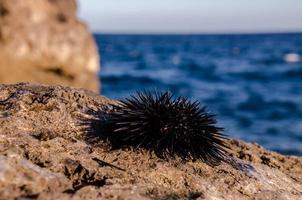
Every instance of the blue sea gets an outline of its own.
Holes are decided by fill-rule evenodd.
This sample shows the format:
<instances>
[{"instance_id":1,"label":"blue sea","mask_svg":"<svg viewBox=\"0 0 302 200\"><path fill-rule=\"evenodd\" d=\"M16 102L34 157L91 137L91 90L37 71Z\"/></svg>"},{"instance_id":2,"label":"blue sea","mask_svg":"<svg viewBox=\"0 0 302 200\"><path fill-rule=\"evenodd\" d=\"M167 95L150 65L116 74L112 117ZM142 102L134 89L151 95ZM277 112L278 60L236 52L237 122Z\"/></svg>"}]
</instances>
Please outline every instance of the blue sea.
<instances>
[{"instance_id":1,"label":"blue sea","mask_svg":"<svg viewBox=\"0 0 302 200\"><path fill-rule=\"evenodd\" d=\"M101 69L100 76L102 87L102 94L111 98L120 99L128 96L138 90L151 89L169 90L178 95L186 96L199 101L208 107L209 112L217 114L218 125L225 128L225 133L231 137L258 143L269 149L285 154L296 155L302 155L302 34L269 34L247 35L110 35L94 34L101 56Z\"/></svg>"}]
</instances>

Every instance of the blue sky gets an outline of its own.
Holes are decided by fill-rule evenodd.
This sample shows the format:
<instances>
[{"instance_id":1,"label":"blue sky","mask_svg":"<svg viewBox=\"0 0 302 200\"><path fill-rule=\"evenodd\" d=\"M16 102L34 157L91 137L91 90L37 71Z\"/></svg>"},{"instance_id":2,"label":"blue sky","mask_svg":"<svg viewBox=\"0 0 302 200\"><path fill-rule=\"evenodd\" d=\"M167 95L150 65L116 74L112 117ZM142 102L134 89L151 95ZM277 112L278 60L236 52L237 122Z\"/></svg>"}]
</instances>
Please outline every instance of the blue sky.
<instances>
[{"instance_id":1,"label":"blue sky","mask_svg":"<svg viewBox=\"0 0 302 200\"><path fill-rule=\"evenodd\" d=\"M147 0L79 0L79 14L80 18L87 22L91 30L95 32L112 33L229 33L262 32L291 32L302 31L302 0Z\"/></svg>"}]
</instances>

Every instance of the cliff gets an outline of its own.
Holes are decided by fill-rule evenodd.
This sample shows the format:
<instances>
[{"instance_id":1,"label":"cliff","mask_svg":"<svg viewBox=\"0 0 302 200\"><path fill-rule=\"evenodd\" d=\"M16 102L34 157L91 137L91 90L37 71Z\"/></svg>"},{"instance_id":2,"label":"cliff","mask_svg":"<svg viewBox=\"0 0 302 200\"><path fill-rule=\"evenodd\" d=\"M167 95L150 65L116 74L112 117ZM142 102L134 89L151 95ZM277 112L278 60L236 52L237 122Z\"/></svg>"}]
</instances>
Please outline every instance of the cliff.
<instances>
[{"instance_id":1,"label":"cliff","mask_svg":"<svg viewBox=\"0 0 302 200\"><path fill-rule=\"evenodd\" d=\"M23 81L51 84L60 84L86 88L99 92L99 82L97 77L99 69L99 57L96 45L85 24L78 20L76 15L77 7L75 0L66 0L62 1L58 0L0 0L0 83L13 83Z\"/></svg>"},{"instance_id":2,"label":"cliff","mask_svg":"<svg viewBox=\"0 0 302 200\"><path fill-rule=\"evenodd\" d=\"M113 101L86 90L60 86L49 86L22 83L13 85L0 85L0 199L160 199L297 199L301 199L302 193L302 158L298 157L281 155L267 150L258 145L236 140L231 140L231 155L253 166L255 171L242 171L225 164L212 167L198 160L187 162L177 159L164 160L142 150L120 149L109 151L104 141L86 142L87 134L81 125L92 118L87 111L105 109L107 104Z\"/></svg>"}]
</instances>

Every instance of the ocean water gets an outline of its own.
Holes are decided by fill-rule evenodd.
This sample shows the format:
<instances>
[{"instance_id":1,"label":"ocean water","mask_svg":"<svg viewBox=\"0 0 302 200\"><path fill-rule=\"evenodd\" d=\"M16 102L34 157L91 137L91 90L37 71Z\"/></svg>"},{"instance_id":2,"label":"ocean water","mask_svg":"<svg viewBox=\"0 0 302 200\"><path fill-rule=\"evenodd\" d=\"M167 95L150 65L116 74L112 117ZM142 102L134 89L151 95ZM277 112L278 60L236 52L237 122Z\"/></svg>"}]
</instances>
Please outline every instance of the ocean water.
<instances>
[{"instance_id":1,"label":"ocean water","mask_svg":"<svg viewBox=\"0 0 302 200\"><path fill-rule=\"evenodd\" d=\"M153 89L170 90L176 94L186 96L199 101L208 107L210 112L217 114L218 125L225 128L225 133L231 137L258 143L269 149L285 154L296 155L302 155L302 34L274 34L252 35L111 35L104 35L94 34L101 56L101 70L100 75L102 86L102 94L111 98L121 99L138 90Z\"/></svg>"}]
</instances>

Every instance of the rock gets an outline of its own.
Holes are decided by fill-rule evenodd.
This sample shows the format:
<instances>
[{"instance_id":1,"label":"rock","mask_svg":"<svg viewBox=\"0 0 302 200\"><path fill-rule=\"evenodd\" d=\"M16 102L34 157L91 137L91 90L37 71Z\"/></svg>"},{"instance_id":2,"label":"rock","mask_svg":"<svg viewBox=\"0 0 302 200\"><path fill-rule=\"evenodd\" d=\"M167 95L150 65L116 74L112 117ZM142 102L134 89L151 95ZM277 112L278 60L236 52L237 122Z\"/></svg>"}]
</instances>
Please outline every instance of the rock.
<instances>
[{"instance_id":1,"label":"rock","mask_svg":"<svg viewBox=\"0 0 302 200\"><path fill-rule=\"evenodd\" d=\"M166 160L160 159L153 154L142 150L121 149L111 150L106 146L106 142L102 141L91 143L86 140L88 132L81 126L91 119L88 111L105 110L108 104L115 102L86 90L60 86L46 86L35 84L17 84L15 85L0 85L0 199L134 199L291 199L301 199L302 193L302 158L298 157L281 155L267 150L258 145L236 140L229 141L232 148L230 154L253 166L256 170L244 171L238 170L229 165L224 164L212 167L198 160L185 162L178 158Z\"/></svg>"},{"instance_id":2,"label":"rock","mask_svg":"<svg viewBox=\"0 0 302 200\"><path fill-rule=\"evenodd\" d=\"M18 193L18 197L37 197L40 193L47 192L58 193L62 193L67 188L71 188L70 181L63 175L58 173L54 173L35 164L23 158L19 155L13 152L7 151L5 155L0 155L0 175L1 179L0 184L0 195L1 199L8 199L12 198L14 193Z\"/></svg>"},{"instance_id":3,"label":"rock","mask_svg":"<svg viewBox=\"0 0 302 200\"><path fill-rule=\"evenodd\" d=\"M22 81L26 81L50 84L61 84L89 89L99 92L99 86L98 76L99 66L99 58L97 48L92 36L88 31L84 23L80 22L76 16L76 10L77 8L75 0L66 0L62 1L58 0L0 0L0 83L13 83Z\"/></svg>"}]
</instances>

